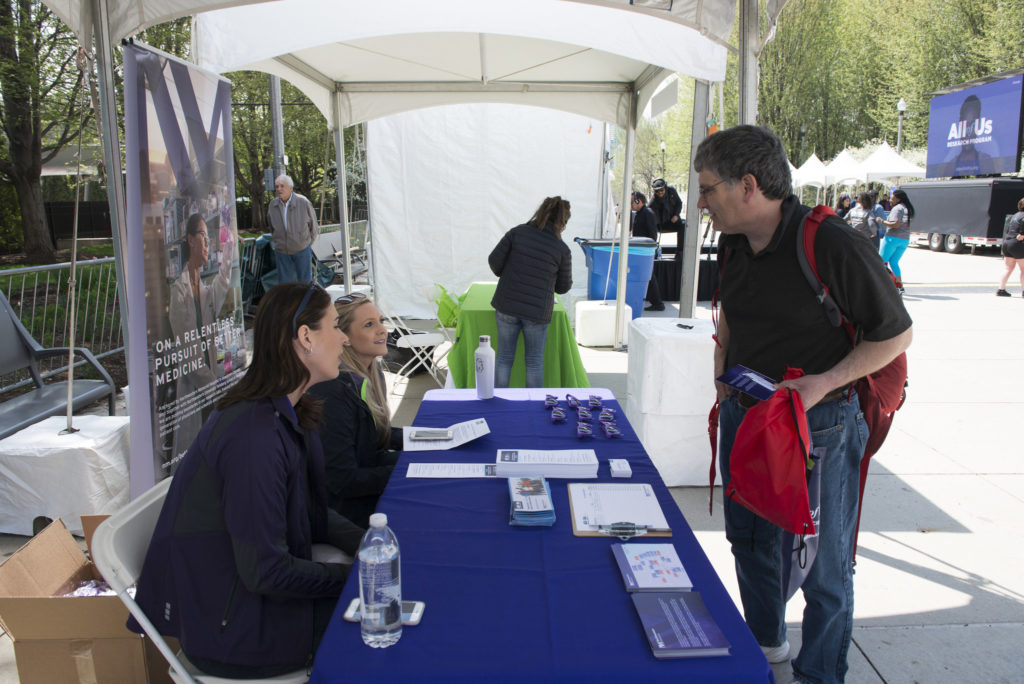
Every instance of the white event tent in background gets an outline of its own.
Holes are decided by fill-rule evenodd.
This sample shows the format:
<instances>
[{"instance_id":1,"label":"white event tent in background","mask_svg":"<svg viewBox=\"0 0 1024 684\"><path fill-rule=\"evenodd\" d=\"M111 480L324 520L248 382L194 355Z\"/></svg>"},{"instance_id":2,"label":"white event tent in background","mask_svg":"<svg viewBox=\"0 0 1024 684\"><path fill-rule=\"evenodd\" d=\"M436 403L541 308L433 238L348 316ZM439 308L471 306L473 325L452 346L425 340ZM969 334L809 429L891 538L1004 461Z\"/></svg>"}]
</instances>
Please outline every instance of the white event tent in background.
<instances>
[{"instance_id":1,"label":"white event tent in background","mask_svg":"<svg viewBox=\"0 0 1024 684\"><path fill-rule=\"evenodd\" d=\"M868 181L878 181L899 178L925 178L925 169L910 162L901 156L885 141L865 160L861 164Z\"/></svg>"},{"instance_id":2,"label":"white event tent in background","mask_svg":"<svg viewBox=\"0 0 1024 684\"><path fill-rule=\"evenodd\" d=\"M799 187L823 187L825 184L825 166L814 152L797 170L794 180L794 186Z\"/></svg>"},{"instance_id":3,"label":"white event tent in background","mask_svg":"<svg viewBox=\"0 0 1024 684\"><path fill-rule=\"evenodd\" d=\"M860 162L856 161L848 151L844 149L829 163L825 167L825 183L830 186L849 185L866 182L866 178Z\"/></svg>"}]
</instances>

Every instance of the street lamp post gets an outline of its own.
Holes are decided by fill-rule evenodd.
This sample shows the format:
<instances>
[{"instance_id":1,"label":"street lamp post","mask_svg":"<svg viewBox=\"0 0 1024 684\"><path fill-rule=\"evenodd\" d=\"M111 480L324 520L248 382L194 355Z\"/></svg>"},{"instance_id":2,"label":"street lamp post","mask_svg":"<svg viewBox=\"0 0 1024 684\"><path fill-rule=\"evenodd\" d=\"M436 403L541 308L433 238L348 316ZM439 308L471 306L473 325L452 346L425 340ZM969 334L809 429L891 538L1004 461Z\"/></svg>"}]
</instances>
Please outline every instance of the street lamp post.
<instances>
[{"instance_id":1,"label":"street lamp post","mask_svg":"<svg viewBox=\"0 0 1024 684\"><path fill-rule=\"evenodd\" d=\"M664 179L666 172L666 163L665 159L666 151L666 144L663 140L660 144L660 146L662 157L661 174Z\"/></svg>"},{"instance_id":2,"label":"street lamp post","mask_svg":"<svg viewBox=\"0 0 1024 684\"><path fill-rule=\"evenodd\" d=\"M799 131L799 141L800 155L798 161L798 163L802 164L804 160L804 145L806 133L806 124L801 124Z\"/></svg>"},{"instance_id":3,"label":"street lamp post","mask_svg":"<svg viewBox=\"0 0 1024 684\"><path fill-rule=\"evenodd\" d=\"M898 126L896 150L897 154L901 153L903 120L904 120L905 112L907 108L907 104L901 96L897 104L898 114Z\"/></svg>"}]
</instances>

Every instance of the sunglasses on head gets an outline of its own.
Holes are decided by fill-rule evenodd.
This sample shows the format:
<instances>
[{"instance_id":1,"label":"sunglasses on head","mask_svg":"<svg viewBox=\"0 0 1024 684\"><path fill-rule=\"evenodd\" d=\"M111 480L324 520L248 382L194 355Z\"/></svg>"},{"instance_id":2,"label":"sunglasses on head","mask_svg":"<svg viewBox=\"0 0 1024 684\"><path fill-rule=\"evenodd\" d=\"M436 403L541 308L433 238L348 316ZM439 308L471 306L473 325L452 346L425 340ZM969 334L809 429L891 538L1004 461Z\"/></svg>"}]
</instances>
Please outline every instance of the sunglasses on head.
<instances>
[{"instance_id":1,"label":"sunglasses on head","mask_svg":"<svg viewBox=\"0 0 1024 684\"><path fill-rule=\"evenodd\" d=\"M352 303L356 301L363 300L367 298L365 294L361 292L352 292L354 293L347 294L337 298L334 301L335 304L345 304Z\"/></svg>"},{"instance_id":2,"label":"sunglasses on head","mask_svg":"<svg viewBox=\"0 0 1024 684\"><path fill-rule=\"evenodd\" d=\"M297 339L298 333L298 319L305 309L308 304L313 293L317 289L321 289L317 283L312 282L303 297L293 317L292 324L292 339Z\"/></svg>"}]
</instances>

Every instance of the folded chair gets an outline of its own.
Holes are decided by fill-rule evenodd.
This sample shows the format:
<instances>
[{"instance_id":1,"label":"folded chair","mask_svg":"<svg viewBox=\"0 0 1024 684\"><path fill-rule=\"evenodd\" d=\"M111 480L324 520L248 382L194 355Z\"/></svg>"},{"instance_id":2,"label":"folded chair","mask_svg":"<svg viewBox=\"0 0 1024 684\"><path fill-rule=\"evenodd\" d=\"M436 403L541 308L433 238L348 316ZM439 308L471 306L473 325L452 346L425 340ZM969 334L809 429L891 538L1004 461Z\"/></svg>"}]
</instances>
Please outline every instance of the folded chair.
<instances>
[{"instance_id":1,"label":"folded chair","mask_svg":"<svg viewBox=\"0 0 1024 684\"><path fill-rule=\"evenodd\" d=\"M383 314L389 326L395 333L394 344L398 349L405 349L411 352L412 356L396 373L407 380L419 368L426 370L440 387L445 386L438 367L434 357L436 349L449 340L444 333L415 330L400 316L396 314ZM441 359L447 352L447 348L441 352Z\"/></svg>"},{"instance_id":2,"label":"folded chair","mask_svg":"<svg viewBox=\"0 0 1024 684\"><path fill-rule=\"evenodd\" d=\"M100 572L170 665L170 677L177 684L244 684L249 681L277 684L303 684L309 680L305 670L260 680L226 679L203 674L188 662L183 653L175 654L127 590L134 585L141 572L146 553L172 478L166 478L102 523L95 531L92 544L93 561Z\"/></svg>"}]
</instances>

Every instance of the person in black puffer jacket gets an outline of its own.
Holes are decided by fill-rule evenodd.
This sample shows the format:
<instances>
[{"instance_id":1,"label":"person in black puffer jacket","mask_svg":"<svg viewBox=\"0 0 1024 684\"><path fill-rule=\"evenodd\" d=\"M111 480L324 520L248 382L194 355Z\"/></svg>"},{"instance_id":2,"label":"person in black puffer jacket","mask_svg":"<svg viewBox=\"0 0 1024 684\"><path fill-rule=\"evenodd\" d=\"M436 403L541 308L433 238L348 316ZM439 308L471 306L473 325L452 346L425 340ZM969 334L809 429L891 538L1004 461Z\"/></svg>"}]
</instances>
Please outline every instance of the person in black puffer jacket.
<instances>
[{"instance_id":1,"label":"person in black puffer jacket","mask_svg":"<svg viewBox=\"0 0 1024 684\"><path fill-rule=\"evenodd\" d=\"M339 317L337 326L349 337L343 348L339 377L310 387L309 394L323 400L323 420L319 430L324 449L328 506L358 525L366 527L396 463L402 446L402 431L391 426L386 387L380 361L387 351L387 331L376 305L362 293L353 293L336 299L335 304Z\"/></svg>"},{"instance_id":2,"label":"person in black puffer jacket","mask_svg":"<svg viewBox=\"0 0 1024 684\"><path fill-rule=\"evenodd\" d=\"M508 231L489 255L489 266L499 281L491 303L496 312L498 334L495 375L495 387L508 387L519 334L523 333L525 348L526 387L543 387L543 358L547 327L553 311L553 293L564 294L572 287L570 250L560 237L570 217L570 203L558 196L546 198L529 221Z\"/></svg>"}]
</instances>

